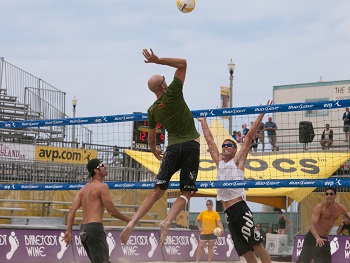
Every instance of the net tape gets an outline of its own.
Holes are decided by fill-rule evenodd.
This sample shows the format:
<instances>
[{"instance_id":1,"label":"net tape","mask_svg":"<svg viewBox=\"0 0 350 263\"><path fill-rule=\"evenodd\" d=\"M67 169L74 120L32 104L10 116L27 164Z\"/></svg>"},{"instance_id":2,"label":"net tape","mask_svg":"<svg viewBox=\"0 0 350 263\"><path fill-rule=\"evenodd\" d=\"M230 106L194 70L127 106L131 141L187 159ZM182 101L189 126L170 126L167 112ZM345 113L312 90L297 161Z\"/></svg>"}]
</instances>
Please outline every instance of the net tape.
<instances>
[{"instance_id":1,"label":"net tape","mask_svg":"<svg viewBox=\"0 0 350 263\"><path fill-rule=\"evenodd\" d=\"M332 100L328 101L284 104L280 104L265 106L251 106L247 107L225 108L201 110L197 110L191 111L194 118L203 117L233 116L242 115L247 115L265 113L290 112L296 111L317 110L325 110L349 107L350 105L350 100ZM125 122L132 121L147 120L147 113L141 113L139 114L134 114L112 115L106 116L84 117L74 118L54 119L38 120L16 121L10 121L0 122L0 128L12 128L10 129L19 128L37 127L52 126L73 125L82 124L99 124L104 123Z\"/></svg>"},{"instance_id":2,"label":"net tape","mask_svg":"<svg viewBox=\"0 0 350 263\"><path fill-rule=\"evenodd\" d=\"M226 188L281 188L290 187L294 188L332 187L350 187L350 178L335 178L333 179L303 179L295 180L297 179L269 180L242 180L220 181L197 181L196 183L197 187L203 189ZM0 184L0 190L80 190L86 183L41 183L39 184ZM105 182L109 187L109 189L154 189L154 182ZM180 185L179 182L169 182L169 189L179 189Z\"/></svg>"}]
</instances>

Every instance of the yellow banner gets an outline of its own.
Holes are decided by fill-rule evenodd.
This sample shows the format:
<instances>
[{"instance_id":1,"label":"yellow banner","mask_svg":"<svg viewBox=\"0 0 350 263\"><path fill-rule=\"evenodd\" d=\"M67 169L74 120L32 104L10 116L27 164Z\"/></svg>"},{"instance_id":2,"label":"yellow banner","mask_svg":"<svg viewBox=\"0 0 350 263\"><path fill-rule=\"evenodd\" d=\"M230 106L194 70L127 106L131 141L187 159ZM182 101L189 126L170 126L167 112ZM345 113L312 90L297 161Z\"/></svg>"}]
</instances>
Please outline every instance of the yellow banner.
<instances>
[{"instance_id":1,"label":"yellow banner","mask_svg":"<svg viewBox=\"0 0 350 263\"><path fill-rule=\"evenodd\" d=\"M40 161L48 162L63 163L86 164L90 159L97 158L98 151L89 149L65 148L61 147L41 146L36 146L35 155L35 160Z\"/></svg>"},{"instance_id":2,"label":"yellow banner","mask_svg":"<svg viewBox=\"0 0 350 263\"><path fill-rule=\"evenodd\" d=\"M350 155L349 153L323 151L321 152L295 153L286 153L280 152L279 154L271 153L273 154L264 153L264 155L249 155L245 167L245 177L257 180L280 179L318 179L329 178L343 164L349 159ZM315 189L313 188L281 188L277 189L265 188L249 189L246 196L287 196L299 202ZM212 160L207 150L208 148L203 136L201 136L200 163L198 174L197 181L207 181L216 180L217 169L216 165ZM125 150L125 152L138 162L157 175L161 163L156 159L152 153L148 152ZM232 138L225 129L220 122L215 120L210 126L216 144L219 145L227 138ZM199 189L198 194L207 195L216 195L216 189ZM179 172L172 176L172 181L179 181Z\"/></svg>"},{"instance_id":3,"label":"yellow banner","mask_svg":"<svg viewBox=\"0 0 350 263\"><path fill-rule=\"evenodd\" d=\"M231 96L230 92L230 88L228 87L220 86L220 102L221 108L229 108L230 104L230 96ZM222 116L220 117L226 119L229 117L227 116Z\"/></svg>"}]
</instances>

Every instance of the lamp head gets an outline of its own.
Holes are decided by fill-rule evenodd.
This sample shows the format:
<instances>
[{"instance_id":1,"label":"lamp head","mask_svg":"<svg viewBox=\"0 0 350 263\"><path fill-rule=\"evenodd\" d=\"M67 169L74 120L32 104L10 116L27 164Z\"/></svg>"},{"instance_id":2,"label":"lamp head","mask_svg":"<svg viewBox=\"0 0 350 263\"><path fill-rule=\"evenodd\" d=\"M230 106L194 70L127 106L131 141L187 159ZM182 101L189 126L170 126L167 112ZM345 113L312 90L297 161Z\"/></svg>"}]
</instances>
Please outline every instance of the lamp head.
<instances>
[{"instance_id":1,"label":"lamp head","mask_svg":"<svg viewBox=\"0 0 350 263\"><path fill-rule=\"evenodd\" d=\"M229 64L227 65L228 67L228 71L229 69L230 74L234 74L233 73L235 69L235 64L234 64L232 59L231 59Z\"/></svg>"},{"instance_id":2,"label":"lamp head","mask_svg":"<svg viewBox=\"0 0 350 263\"><path fill-rule=\"evenodd\" d=\"M72 100L72 104L74 109L77 105L77 100L75 96L74 97Z\"/></svg>"}]
</instances>

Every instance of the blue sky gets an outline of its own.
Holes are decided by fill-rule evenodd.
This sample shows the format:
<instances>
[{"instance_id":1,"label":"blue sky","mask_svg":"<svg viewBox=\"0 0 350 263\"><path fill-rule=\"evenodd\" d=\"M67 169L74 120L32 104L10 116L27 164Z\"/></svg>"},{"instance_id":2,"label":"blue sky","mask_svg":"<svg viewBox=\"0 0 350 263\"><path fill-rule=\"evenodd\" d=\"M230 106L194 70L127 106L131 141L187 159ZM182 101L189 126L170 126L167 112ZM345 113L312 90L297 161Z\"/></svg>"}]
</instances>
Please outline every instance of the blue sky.
<instances>
[{"instance_id":1,"label":"blue sky","mask_svg":"<svg viewBox=\"0 0 350 263\"><path fill-rule=\"evenodd\" d=\"M197 0L196 8L192 13L184 14L178 11L175 0L132 1L124 0L2 0L0 22L2 26L0 37L0 56L10 63L44 80L67 94L67 114L71 115L69 108L74 95L78 100L76 117L120 114L136 112L145 112L156 97L148 90L146 83L149 77L154 74L164 75L169 80L173 77L174 69L169 67L143 63L142 48L152 48L159 57L182 57L188 60L188 71L184 89L185 97L191 110L214 108L220 105L219 86L229 86L229 74L227 66L231 58L236 65L233 84L233 106L259 105L272 98L272 86L279 85L317 82L322 75L324 81L330 81L350 79L349 65L350 61L349 45L350 41L350 0L287 0L283 1L277 0L221 0L213 1Z\"/></svg>"}]
</instances>

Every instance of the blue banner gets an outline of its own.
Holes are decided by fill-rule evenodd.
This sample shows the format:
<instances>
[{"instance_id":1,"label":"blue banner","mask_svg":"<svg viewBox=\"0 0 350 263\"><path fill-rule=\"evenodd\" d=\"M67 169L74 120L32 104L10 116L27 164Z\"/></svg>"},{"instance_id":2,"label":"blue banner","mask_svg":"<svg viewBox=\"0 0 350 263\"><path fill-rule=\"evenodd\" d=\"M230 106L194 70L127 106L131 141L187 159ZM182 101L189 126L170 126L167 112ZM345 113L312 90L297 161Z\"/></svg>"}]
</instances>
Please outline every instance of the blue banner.
<instances>
[{"instance_id":1,"label":"blue banner","mask_svg":"<svg viewBox=\"0 0 350 263\"><path fill-rule=\"evenodd\" d=\"M293 179L289 180L285 179L281 180L243 180L221 181L196 181L197 188L205 189L222 188L284 188L327 187L350 187L350 178L338 178L334 179ZM80 190L86 183L39 183L37 184L0 184L0 190L31 190L29 191L38 190ZM109 187L109 189L154 189L154 182L105 182ZM169 189L179 189L180 185L179 182L169 182Z\"/></svg>"},{"instance_id":2,"label":"blue banner","mask_svg":"<svg viewBox=\"0 0 350 263\"><path fill-rule=\"evenodd\" d=\"M194 110L192 113L194 118L203 117L234 116L239 115L247 115L263 113L288 112L311 110L326 110L340 108L350 107L350 100L332 100L330 101L282 104L263 106L254 106L231 108L225 108L201 110ZM11 128L9 129L51 126L74 125L80 124L81 125L91 124L110 123L132 121L138 121L147 120L147 113L140 113L138 114L110 115L108 116L83 117L79 118L52 119L40 120L16 121L10 121L0 122L0 128Z\"/></svg>"}]
</instances>

